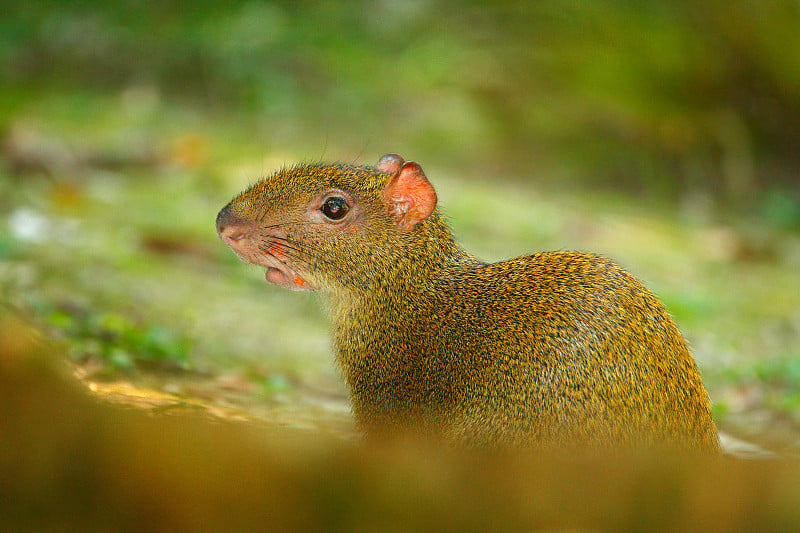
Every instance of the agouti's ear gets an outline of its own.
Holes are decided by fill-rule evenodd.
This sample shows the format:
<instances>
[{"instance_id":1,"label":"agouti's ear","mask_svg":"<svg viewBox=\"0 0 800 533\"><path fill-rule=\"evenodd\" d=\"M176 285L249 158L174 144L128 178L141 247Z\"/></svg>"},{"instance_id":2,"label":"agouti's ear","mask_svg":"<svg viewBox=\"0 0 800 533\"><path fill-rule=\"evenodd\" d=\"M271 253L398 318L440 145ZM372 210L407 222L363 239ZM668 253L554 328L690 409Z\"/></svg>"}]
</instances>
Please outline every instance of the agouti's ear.
<instances>
[{"instance_id":1,"label":"agouti's ear","mask_svg":"<svg viewBox=\"0 0 800 533\"><path fill-rule=\"evenodd\" d=\"M436 207L437 197L435 190L428 180L418 163L411 161L403 163L382 192L382 198L389 211L397 216L399 227L406 230L411 230L420 222L428 217ZM382 162L390 156L386 156L381 160Z\"/></svg>"},{"instance_id":2,"label":"agouti's ear","mask_svg":"<svg viewBox=\"0 0 800 533\"><path fill-rule=\"evenodd\" d=\"M400 169L404 162L403 158L399 154L391 153L382 157L377 163L376 168L381 172L389 174L396 174Z\"/></svg>"}]
</instances>

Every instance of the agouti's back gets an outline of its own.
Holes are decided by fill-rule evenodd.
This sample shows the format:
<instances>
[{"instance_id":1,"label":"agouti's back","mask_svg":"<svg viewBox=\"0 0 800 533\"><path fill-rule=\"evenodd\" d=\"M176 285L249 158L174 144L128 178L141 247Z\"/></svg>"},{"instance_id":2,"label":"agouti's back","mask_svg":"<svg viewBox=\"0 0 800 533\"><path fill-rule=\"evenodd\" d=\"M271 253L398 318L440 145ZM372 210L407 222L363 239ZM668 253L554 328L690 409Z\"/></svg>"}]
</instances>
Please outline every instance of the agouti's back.
<instances>
[{"instance_id":1,"label":"agouti's back","mask_svg":"<svg viewBox=\"0 0 800 533\"><path fill-rule=\"evenodd\" d=\"M299 167L276 174L242 194L221 211L216 224L221 237L244 259L267 267L267 280L294 289L320 289L331 311L336 358L350 387L353 410L359 424L370 434L409 430L467 443L556 446L664 446L716 452L719 445L706 392L683 338L657 298L636 279L606 258L571 252L542 253L492 264L481 263L458 247L436 208L436 195L419 166L393 155L383 158L376 169L340 165Z\"/></svg>"}]
</instances>

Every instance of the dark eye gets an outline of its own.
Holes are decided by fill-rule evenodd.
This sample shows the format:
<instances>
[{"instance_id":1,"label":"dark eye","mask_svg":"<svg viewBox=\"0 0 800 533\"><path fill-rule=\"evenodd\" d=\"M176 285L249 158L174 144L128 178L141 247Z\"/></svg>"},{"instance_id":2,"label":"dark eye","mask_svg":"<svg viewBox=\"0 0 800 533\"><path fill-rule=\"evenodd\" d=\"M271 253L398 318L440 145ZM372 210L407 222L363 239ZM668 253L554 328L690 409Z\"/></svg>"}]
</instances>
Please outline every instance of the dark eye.
<instances>
[{"instance_id":1,"label":"dark eye","mask_svg":"<svg viewBox=\"0 0 800 533\"><path fill-rule=\"evenodd\" d=\"M338 220L345 216L349 209L348 205L344 198L334 196L325 200L325 201L321 207L321 210L326 217L333 220Z\"/></svg>"}]
</instances>

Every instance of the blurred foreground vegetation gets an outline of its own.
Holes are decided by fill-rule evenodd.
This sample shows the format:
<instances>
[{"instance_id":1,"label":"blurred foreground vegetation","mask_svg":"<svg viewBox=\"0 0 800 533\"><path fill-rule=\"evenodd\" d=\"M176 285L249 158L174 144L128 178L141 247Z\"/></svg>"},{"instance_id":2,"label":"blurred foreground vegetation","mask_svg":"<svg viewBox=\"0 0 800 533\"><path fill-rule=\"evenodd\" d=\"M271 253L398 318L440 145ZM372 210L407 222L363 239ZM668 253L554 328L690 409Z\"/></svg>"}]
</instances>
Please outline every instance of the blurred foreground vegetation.
<instances>
[{"instance_id":1,"label":"blurred foreground vegetation","mask_svg":"<svg viewBox=\"0 0 800 533\"><path fill-rule=\"evenodd\" d=\"M800 439L800 31L800 4L790 1L553 2L515 3L409 1L372 3L254 2L32 2L4 4L0 40L0 298L35 321L62 342L79 375L96 388L122 384L167 394L178 404L200 398L212 405L241 408L243 415L285 425L307 425L340 434L351 433L344 388L331 360L324 317L313 295L287 293L265 285L261 271L239 263L217 240L212 226L217 210L234 194L266 172L298 160L334 159L370 164L391 150L422 162L464 246L491 260L543 249L582 249L614 257L658 292L693 346L723 429L780 450L796 448Z\"/></svg>"},{"instance_id":2,"label":"blurred foreground vegetation","mask_svg":"<svg viewBox=\"0 0 800 533\"><path fill-rule=\"evenodd\" d=\"M0 473L0 515L5 530L17 532L64 531L418 531L456 532L595 531L795 531L800 521L798 505L800 464L792 461L748 461L729 457L687 456L662 452L651 454L606 453L599 455L520 450L511 453L459 450L407 438L367 444L321 435L318 428L262 426L229 418L208 420L209 409L172 416L154 416L143 408L131 409L99 401L65 377L50 347L24 322L0 309Z\"/></svg>"}]
</instances>

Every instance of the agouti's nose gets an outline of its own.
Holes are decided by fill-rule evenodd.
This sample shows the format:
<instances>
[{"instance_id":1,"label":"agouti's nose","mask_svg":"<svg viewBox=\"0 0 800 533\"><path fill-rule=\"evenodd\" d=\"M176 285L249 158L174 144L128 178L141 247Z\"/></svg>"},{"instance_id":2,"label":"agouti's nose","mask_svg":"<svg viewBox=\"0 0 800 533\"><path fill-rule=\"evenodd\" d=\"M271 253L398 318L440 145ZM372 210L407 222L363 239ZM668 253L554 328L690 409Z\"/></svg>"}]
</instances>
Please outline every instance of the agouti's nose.
<instances>
[{"instance_id":1,"label":"agouti's nose","mask_svg":"<svg viewBox=\"0 0 800 533\"><path fill-rule=\"evenodd\" d=\"M216 229L219 236L222 237L222 233L225 228L229 225L230 221L230 211L229 206L226 206L222 209L221 209L216 218Z\"/></svg>"},{"instance_id":2,"label":"agouti's nose","mask_svg":"<svg viewBox=\"0 0 800 533\"><path fill-rule=\"evenodd\" d=\"M235 226L231 226L222 229L219 233L219 235L224 242L229 245L233 245L245 237L246 233L239 228Z\"/></svg>"},{"instance_id":3,"label":"agouti's nose","mask_svg":"<svg viewBox=\"0 0 800 533\"><path fill-rule=\"evenodd\" d=\"M245 233L232 215L231 214L228 205L219 212L216 221L216 229L219 236L226 244L231 245L242 239L245 235Z\"/></svg>"}]
</instances>

